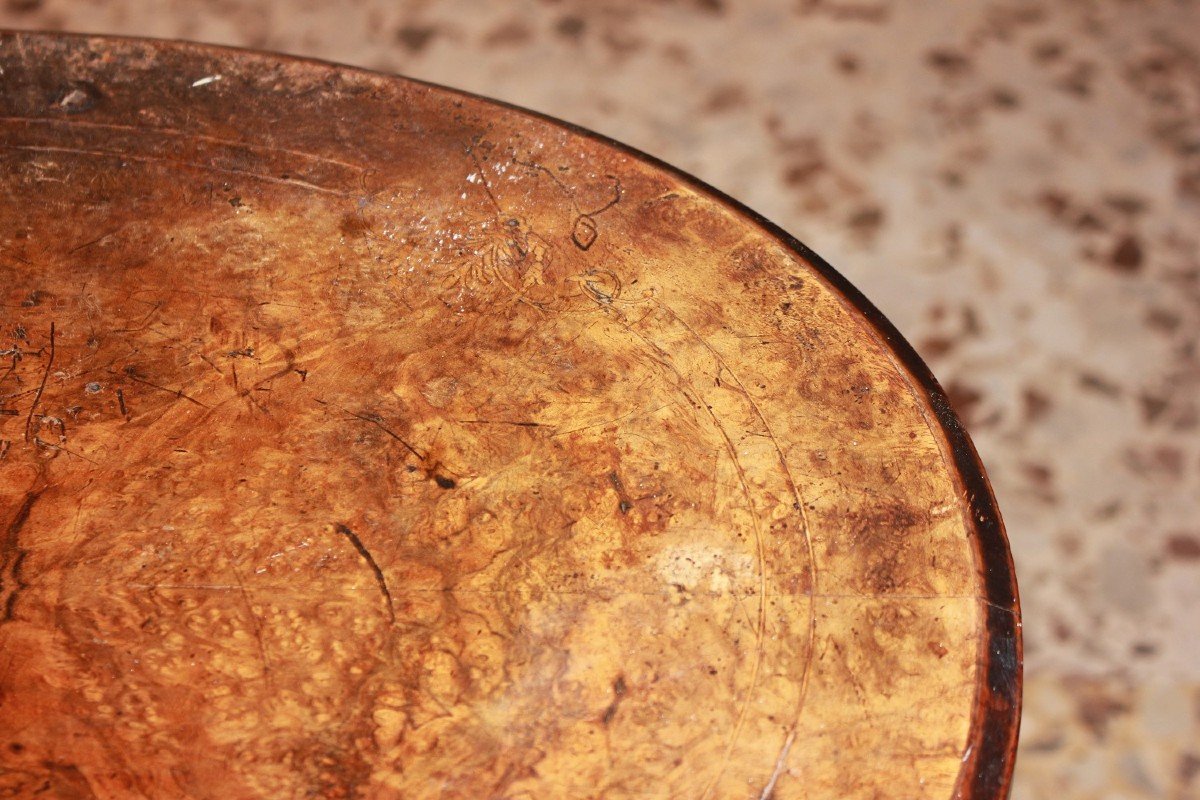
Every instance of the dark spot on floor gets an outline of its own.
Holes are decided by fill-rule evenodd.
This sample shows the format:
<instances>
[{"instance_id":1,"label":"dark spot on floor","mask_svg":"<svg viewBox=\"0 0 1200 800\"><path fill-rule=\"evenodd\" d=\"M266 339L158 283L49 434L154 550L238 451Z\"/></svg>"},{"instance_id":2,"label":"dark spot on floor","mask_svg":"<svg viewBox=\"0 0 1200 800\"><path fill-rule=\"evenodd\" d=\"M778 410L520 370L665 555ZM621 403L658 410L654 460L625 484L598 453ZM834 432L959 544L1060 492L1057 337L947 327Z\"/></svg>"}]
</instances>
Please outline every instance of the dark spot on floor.
<instances>
[{"instance_id":1,"label":"dark spot on floor","mask_svg":"<svg viewBox=\"0 0 1200 800\"><path fill-rule=\"evenodd\" d=\"M965 425L969 427L976 425L980 422L979 413L983 397L982 392L974 387L957 380L952 380L943 387L953 409Z\"/></svg>"},{"instance_id":2,"label":"dark spot on floor","mask_svg":"<svg viewBox=\"0 0 1200 800\"><path fill-rule=\"evenodd\" d=\"M1200 167L1182 168L1176 180L1177 191L1182 197L1190 199L1194 201L1200 201Z\"/></svg>"},{"instance_id":3,"label":"dark spot on floor","mask_svg":"<svg viewBox=\"0 0 1200 800\"><path fill-rule=\"evenodd\" d=\"M704 104L703 110L707 112L721 112L744 105L746 101L746 96L742 87L735 84L727 84L718 87L711 92Z\"/></svg>"},{"instance_id":4,"label":"dark spot on floor","mask_svg":"<svg viewBox=\"0 0 1200 800\"><path fill-rule=\"evenodd\" d=\"M866 2L826 2L826 0L800 0L795 5L795 12L800 15L822 15L836 21L869 23L870 24L880 24L889 20L891 9L887 2L874 3Z\"/></svg>"},{"instance_id":5,"label":"dark spot on floor","mask_svg":"<svg viewBox=\"0 0 1200 800\"><path fill-rule=\"evenodd\" d=\"M969 72L972 66L969 58L964 54L949 48L935 48L926 53L926 62L929 66L943 75L957 77Z\"/></svg>"},{"instance_id":6,"label":"dark spot on floor","mask_svg":"<svg viewBox=\"0 0 1200 800\"><path fill-rule=\"evenodd\" d=\"M1026 422L1031 423L1039 421L1047 415L1052 407L1051 397L1035 388L1027 387L1022 392L1023 415Z\"/></svg>"},{"instance_id":7,"label":"dark spot on floor","mask_svg":"<svg viewBox=\"0 0 1200 800\"><path fill-rule=\"evenodd\" d=\"M834 63L838 70L844 74L850 75L859 72L861 65L859 60L855 55L848 53L839 53L836 57Z\"/></svg>"},{"instance_id":8,"label":"dark spot on floor","mask_svg":"<svg viewBox=\"0 0 1200 800\"><path fill-rule=\"evenodd\" d=\"M1146 202L1143 198L1130 194L1116 193L1105 196L1104 200L1105 204L1111 208L1123 214L1130 216L1135 216L1144 212L1148 206Z\"/></svg>"},{"instance_id":9,"label":"dark spot on floor","mask_svg":"<svg viewBox=\"0 0 1200 800\"><path fill-rule=\"evenodd\" d=\"M1053 733L1047 737L1036 739L1027 744L1022 742L1022 749L1034 753L1051 753L1060 750L1066 742L1061 733Z\"/></svg>"},{"instance_id":10,"label":"dark spot on floor","mask_svg":"<svg viewBox=\"0 0 1200 800\"><path fill-rule=\"evenodd\" d=\"M645 39L626 31L614 30L607 30L601 40L606 47L617 56L628 56L641 50L645 44Z\"/></svg>"},{"instance_id":11,"label":"dark spot on floor","mask_svg":"<svg viewBox=\"0 0 1200 800\"><path fill-rule=\"evenodd\" d=\"M1084 209L1078 212L1074 217L1073 224L1076 229L1082 231L1086 231L1099 232L1108 229L1103 220L1090 210Z\"/></svg>"},{"instance_id":12,"label":"dark spot on floor","mask_svg":"<svg viewBox=\"0 0 1200 800\"><path fill-rule=\"evenodd\" d=\"M1168 536L1165 545L1165 551L1168 559L1179 561L1195 561L1200 560L1200 536L1184 533L1175 533Z\"/></svg>"},{"instance_id":13,"label":"dark spot on floor","mask_svg":"<svg viewBox=\"0 0 1200 800\"><path fill-rule=\"evenodd\" d=\"M1052 471L1049 466L1043 464L1027 463L1021 464L1021 470L1030 481L1039 486L1047 486L1052 483L1053 476Z\"/></svg>"},{"instance_id":14,"label":"dark spot on floor","mask_svg":"<svg viewBox=\"0 0 1200 800\"><path fill-rule=\"evenodd\" d=\"M1037 198L1039 205L1049 213L1052 217L1059 218L1065 214L1071 205L1069 197L1062 191L1054 189L1046 189Z\"/></svg>"},{"instance_id":15,"label":"dark spot on floor","mask_svg":"<svg viewBox=\"0 0 1200 800\"><path fill-rule=\"evenodd\" d=\"M1046 64L1056 61L1062 57L1065 51L1063 44L1054 40L1042 40L1034 44L1032 48L1032 53L1035 60L1041 63Z\"/></svg>"},{"instance_id":16,"label":"dark spot on floor","mask_svg":"<svg viewBox=\"0 0 1200 800\"><path fill-rule=\"evenodd\" d=\"M676 41L665 45L662 49L662 56L671 63L683 66L692 63L692 56L689 50L684 46Z\"/></svg>"},{"instance_id":17,"label":"dark spot on floor","mask_svg":"<svg viewBox=\"0 0 1200 800\"><path fill-rule=\"evenodd\" d=\"M1061 643L1070 641L1073 636L1073 631L1067 623L1059 617L1056 616L1051 619L1051 631L1055 640Z\"/></svg>"},{"instance_id":18,"label":"dark spot on floor","mask_svg":"<svg viewBox=\"0 0 1200 800\"><path fill-rule=\"evenodd\" d=\"M1135 273L1142 269L1144 257L1143 248L1138 238L1132 234L1126 234L1119 239L1110 253L1109 262L1114 269L1126 273Z\"/></svg>"},{"instance_id":19,"label":"dark spot on floor","mask_svg":"<svg viewBox=\"0 0 1200 800\"><path fill-rule=\"evenodd\" d=\"M865 237L874 236L883 225L885 218L885 211L877 205L869 205L858 209L851 214L847 221L848 226L854 234Z\"/></svg>"},{"instance_id":20,"label":"dark spot on floor","mask_svg":"<svg viewBox=\"0 0 1200 800\"><path fill-rule=\"evenodd\" d=\"M953 351L957 344L955 338L949 336L933 335L922 340L918 348L921 355L928 360L937 360Z\"/></svg>"},{"instance_id":21,"label":"dark spot on floor","mask_svg":"<svg viewBox=\"0 0 1200 800\"><path fill-rule=\"evenodd\" d=\"M1146 423L1155 423L1169 407L1169 401L1165 398L1155 395L1147 393L1142 393L1138 398L1139 404L1141 408L1143 419Z\"/></svg>"},{"instance_id":22,"label":"dark spot on floor","mask_svg":"<svg viewBox=\"0 0 1200 800\"><path fill-rule=\"evenodd\" d=\"M484 45L489 47L504 46L515 46L525 44L533 38L533 34L530 28L523 22L519 20L513 20L502 24L488 33L484 39Z\"/></svg>"},{"instance_id":23,"label":"dark spot on floor","mask_svg":"<svg viewBox=\"0 0 1200 800\"><path fill-rule=\"evenodd\" d=\"M1079 556L1083 548L1083 541L1078 535L1070 534L1064 534L1058 539L1057 544L1063 555L1069 558L1074 558ZM1096 514L1096 518L1101 519L1110 519L1115 517L1119 507L1119 503L1106 507Z\"/></svg>"},{"instance_id":24,"label":"dark spot on floor","mask_svg":"<svg viewBox=\"0 0 1200 800\"><path fill-rule=\"evenodd\" d=\"M1098 739L1104 739L1109 723L1115 718L1129 713L1130 707L1128 702L1118 697L1116 692L1099 680L1080 680L1074 688L1077 706L1076 713L1081 723Z\"/></svg>"},{"instance_id":25,"label":"dark spot on floor","mask_svg":"<svg viewBox=\"0 0 1200 800\"><path fill-rule=\"evenodd\" d=\"M456 481L448 477L439 474L434 476L435 483L441 488L447 490L456 488L457 484Z\"/></svg>"},{"instance_id":26,"label":"dark spot on floor","mask_svg":"<svg viewBox=\"0 0 1200 800\"><path fill-rule=\"evenodd\" d=\"M783 182L790 187L798 186L815 177L825 169L825 164L822 158L814 157L790 165L783 171Z\"/></svg>"},{"instance_id":27,"label":"dark spot on floor","mask_svg":"<svg viewBox=\"0 0 1200 800\"><path fill-rule=\"evenodd\" d=\"M1005 87L996 87L991 92L990 98L993 105L1004 110L1014 110L1020 106L1020 99L1017 93L1012 89Z\"/></svg>"},{"instance_id":28,"label":"dark spot on floor","mask_svg":"<svg viewBox=\"0 0 1200 800\"><path fill-rule=\"evenodd\" d=\"M1052 468L1045 464L1026 462L1019 465L1020 470L1034 496L1040 501L1051 504L1057 503L1058 496L1054 488L1054 478Z\"/></svg>"},{"instance_id":29,"label":"dark spot on floor","mask_svg":"<svg viewBox=\"0 0 1200 800\"><path fill-rule=\"evenodd\" d=\"M1093 82L1096 70L1095 65L1084 61L1080 61L1071 66L1067 73L1056 82L1055 86L1063 91L1081 98L1085 98L1091 95Z\"/></svg>"},{"instance_id":30,"label":"dark spot on floor","mask_svg":"<svg viewBox=\"0 0 1200 800\"><path fill-rule=\"evenodd\" d=\"M1185 789L1191 788L1197 776L1200 776L1200 756L1192 753L1185 753L1180 759L1178 770L1178 774L1181 787Z\"/></svg>"},{"instance_id":31,"label":"dark spot on floor","mask_svg":"<svg viewBox=\"0 0 1200 800\"><path fill-rule=\"evenodd\" d=\"M411 53L418 53L424 50L430 43L437 33L437 29L432 26L423 26L407 25L399 28L395 35L396 41Z\"/></svg>"},{"instance_id":32,"label":"dark spot on floor","mask_svg":"<svg viewBox=\"0 0 1200 800\"><path fill-rule=\"evenodd\" d=\"M1181 480L1184 472L1184 455L1182 450L1171 445L1131 447L1125 452L1125 460L1130 469L1136 474L1156 477L1160 479Z\"/></svg>"},{"instance_id":33,"label":"dark spot on floor","mask_svg":"<svg viewBox=\"0 0 1200 800\"><path fill-rule=\"evenodd\" d=\"M558 34L567 38L576 40L580 39L586 30L587 24L583 18L573 15L567 15L560 18L555 24L554 28Z\"/></svg>"},{"instance_id":34,"label":"dark spot on floor","mask_svg":"<svg viewBox=\"0 0 1200 800\"><path fill-rule=\"evenodd\" d=\"M1079 374L1079 383L1082 388L1091 392L1111 397L1118 397L1121 393L1121 389L1119 385L1096 373L1084 371Z\"/></svg>"},{"instance_id":35,"label":"dark spot on floor","mask_svg":"<svg viewBox=\"0 0 1200 800\"><path fill-rule=\"evenodd\" d=\"M940 180L949 188L955 189L960 188L965 184L965 179L961 172L954 169L947 169L939 173Z\"/></svg>"}]
</instances>

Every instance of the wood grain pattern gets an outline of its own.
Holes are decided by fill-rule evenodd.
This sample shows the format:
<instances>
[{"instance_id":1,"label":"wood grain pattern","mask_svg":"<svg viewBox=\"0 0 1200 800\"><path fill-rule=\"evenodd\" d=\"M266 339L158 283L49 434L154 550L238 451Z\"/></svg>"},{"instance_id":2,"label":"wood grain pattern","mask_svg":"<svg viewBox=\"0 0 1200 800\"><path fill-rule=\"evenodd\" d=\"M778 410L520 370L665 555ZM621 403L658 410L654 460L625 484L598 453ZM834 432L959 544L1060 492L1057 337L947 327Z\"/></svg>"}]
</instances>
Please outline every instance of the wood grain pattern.
<instances>
[{"instance_id":1,"label":"wood grain pattern","mask_svg":"<svg viewBox=\"0 0 1200 800\"><path fill-rule=\"evenodd\" d=\"M1003 532L977 458L931 377L891 327L815 255L729 200L654 161L569 126L448 90L330 65L191 45L17 34L0 38L0 280L3 358L0 374L0 793L21 797L693 797L697 798L998 797L1008 792L1019 695L1019 610Z\"/></svg>"}]
</instances>

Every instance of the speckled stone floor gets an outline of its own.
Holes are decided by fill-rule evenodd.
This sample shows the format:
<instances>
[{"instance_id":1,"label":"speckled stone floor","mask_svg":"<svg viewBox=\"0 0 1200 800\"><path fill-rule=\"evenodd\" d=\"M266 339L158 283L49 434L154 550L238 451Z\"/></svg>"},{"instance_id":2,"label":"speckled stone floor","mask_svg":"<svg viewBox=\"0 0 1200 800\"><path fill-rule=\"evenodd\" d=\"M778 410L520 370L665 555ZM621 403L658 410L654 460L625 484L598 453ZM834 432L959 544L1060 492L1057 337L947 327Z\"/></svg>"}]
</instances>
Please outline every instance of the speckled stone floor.
<instances>
[{"instance_id":1,"label":"speckled stone floor","mask_svg":"<svg viewBox=\"0 0 1200 800\"><path fill-rule=\"evenodd\" d=\"M1026 640L1026 707L1014 798L1200 798L1200 47L1200 4L1193 2L887 2L883 0L452 2L49 0L6 0L0 7L0 26L179 37L313 55L439 82L517 103L596 129L691 171L792 231L849 276L914 342L952 394L987 464L1008 524L1022 589Z\"/></svg>"}]
</instances>

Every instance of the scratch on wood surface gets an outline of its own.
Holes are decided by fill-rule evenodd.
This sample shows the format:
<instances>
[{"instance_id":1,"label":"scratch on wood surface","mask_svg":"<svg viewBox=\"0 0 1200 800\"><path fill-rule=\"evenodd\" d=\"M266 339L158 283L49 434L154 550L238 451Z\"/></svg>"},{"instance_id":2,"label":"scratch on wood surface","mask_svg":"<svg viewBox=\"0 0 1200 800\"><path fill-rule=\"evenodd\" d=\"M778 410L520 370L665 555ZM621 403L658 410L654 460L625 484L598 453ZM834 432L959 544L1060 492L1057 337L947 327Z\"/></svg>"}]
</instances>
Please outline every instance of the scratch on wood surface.
<instances>
[{"instance_id":1,"label":"scratch on wood surface","mask_svg":"<svg viewBox=\"0 0 1200 800\"><path fill-rule=\"evenodd\" d=\"M699 344L709 351L719 365L730 377L737 390L747 402L762 425L768 439L772 445L789 486L793 501L793 508L799 516L804 541L810 584L809 591L815 595L819 590L819 577L804 498L781 445L765 415L738 375L734 372L716 349L670 307L656 300L655 304L682 325ZM806 660L801 678L795 718L797 723L804 709L812 667L812 658ZM816 640L816 610L810 605L808 632L808 646L810 653Z\"/></svg>"},{"instance_id":2,"label":"scratch on wood surface","mask_svg":"<svg viewBox=\"0 0 1200 800\"><path fill-rule=\"evenodd\" d=\"M362 414L343 409L343 411L351 416L374 425L403 446L413 455L422 461L426 460L426 455L422 453L411 444L388 427L384 425L382 419L377 415L372 413Z\"/></svg>"},{"instance_id":3,"label":"scratch on wood surface","mask_svg":"<svg viewBox=\"0 0 1200 800\"><path fill-rule=\"evenodd\" d=\"M759 800L770 800L773 796L775 786L786 765L786 760L790 750L794 742L796 734L794 727L789 733L785 740L784 744L776 762L774 770L767 783L760 794Z\"/></svg>"},{"instance_id":4,"label":"scratch on wood surface","mask_svg":"<svg viewBox=\"0 0 1200 800\"><path fill-rule=\"evenodd\" d=\"M271 681L271 663L268 657L264 639L262 623L254 607L238 566L228 551L223 548L236 582L237 591L249 617L255 639L262 668L262 676L269 684Z\"/></svg>"},{"instance_id":5,"label":"scratch on wood surface","mask_svg":"<svg viewBox=\"0 0 1200 800\"><path fill-rule=\"evenodd\" d=\"M767 570L761 515L754 507L748 478L735 446L719 415L715 413L711 405L699 401L696 408L704 408L721 438L737 474L741 491L746 499L754 541L758 578L758 604L754 631L755 641L749 685L739 705L738 716L728 740L718 769L701 794L703 798L711 797L730 760L734 746L743 729L753 696L757 690L761 671L766 630ZM698 398L702 397L693 382L683 375L672 357L654 340L637 330L622 318L617 321L631 334L641 340L654 354L659 364L674 375L678 390L687 397L685 386Z\"/></svg>"},{"instance_id":6,"label":"scratch on wood surface","mask_svg":"<svg viewBox=\"0 0 1200 800\"><path fill-rule=\"evenodd\" d=\"M162 163L189 169L241 176L274 184L293 186L315 192L345 198L351 198L352 194L307 182L296 178L280 178L248 170L217 166L212 164L189 162L144 155L134 155L118 151L93 150L80 148L67 147L0 144L5 149L20 151L58 153L112 158L128 162L151 163Z\"/></svg>"},{"instance_id":7,"label":"scratch on wood surface","mask_svg":"<svg viewBox=\"0 0 1200 800\"><path fill-rule=\"evenodd\" d=\"M38 388L31 404L25 427L25 442L30 442L32 438L32 432L33 418L44 391L47 380L55 358L55 323L51 321L49 336L49 356Z\"/></svg>"},{"instance_id":8,"label":"scratch on wood surface","mask_svg":"<svg viewBox=\"0 0 1200 800\"><path fill-rule=\"evenodd\" d=\"M103 123L75 118L54 119L30 117L11 117L0 117L0 123L57 126L127 132L142 136L149 134L182 138L193 141L202 141L221 146L275 154L282 154L296 156L319 163L341 167L352 171L366 173L366 168L362 165L303 151L275 145L266 145L192 132L187 132L171 128Z\"/></svg>"},{"instance_id":9,"label":"scratch on wood surface","mask_svg":"<svg viewBox=\"0 0 1200 800\"><path fill-rule=\"evenodd\" d=\"M171 394L179 398L206 409L210 409L210 406L194 398L180 390L175 390L156 384L137 376L136 371L133 367L126 367L124 373L129 379L137 383L148 386L154 389Z\"/></svg>"},{"instance_id":10,"label":"scratch on wood surface","mask_svg":"<svg viewBox=\"0 0 1200 800\"><path fill-rule=\"evenodd\" d=\"M354 531L344 524L336 522L335 527L338 532L348 540L371 569L385 601L389 619L393 625L396 620L392 597L381 569L369 551Z\"/></svg>"}]
</instances>

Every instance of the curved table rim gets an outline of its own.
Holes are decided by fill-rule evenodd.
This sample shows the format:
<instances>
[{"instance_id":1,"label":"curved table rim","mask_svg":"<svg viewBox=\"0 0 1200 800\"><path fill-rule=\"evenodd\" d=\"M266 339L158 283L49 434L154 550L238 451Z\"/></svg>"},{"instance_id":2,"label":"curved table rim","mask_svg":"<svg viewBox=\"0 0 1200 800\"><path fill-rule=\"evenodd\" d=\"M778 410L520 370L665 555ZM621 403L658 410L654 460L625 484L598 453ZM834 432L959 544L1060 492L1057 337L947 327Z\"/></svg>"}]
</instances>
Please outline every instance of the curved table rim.
<instances>
[{"instance_id":1,"label":"curved table rim","mask_svg":"<svg viewBox=\"0 0 1200 800\"><path fill-rule=\"evenodd\" d=\"M757 226L763 234L807 263L847 304L863 316L874 336L888 349L916 392L924 396L934 412L933 422L944 440L967 502L976 566L982 581L985 625L978 656L982 681L978 684L965 754L954 792L955 800L1001 800L1009 795L1016 754L1021 712L1023 650L1020 606L1015 571L1005 527L978 452L940 384L915 349L877 307L829 263L787 231L724 192L657 157L576 124L511 103L429 81L313 57L177 39L37 30L0 29L0 43L21 38L53 38L147 45L286 60L325 69L366 74L425 87L439 93L474 100L545 122L652 166Z\"/></svg>"}]
</instances>

